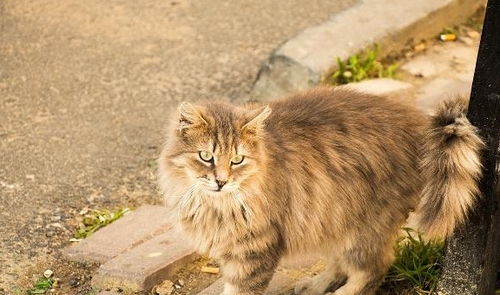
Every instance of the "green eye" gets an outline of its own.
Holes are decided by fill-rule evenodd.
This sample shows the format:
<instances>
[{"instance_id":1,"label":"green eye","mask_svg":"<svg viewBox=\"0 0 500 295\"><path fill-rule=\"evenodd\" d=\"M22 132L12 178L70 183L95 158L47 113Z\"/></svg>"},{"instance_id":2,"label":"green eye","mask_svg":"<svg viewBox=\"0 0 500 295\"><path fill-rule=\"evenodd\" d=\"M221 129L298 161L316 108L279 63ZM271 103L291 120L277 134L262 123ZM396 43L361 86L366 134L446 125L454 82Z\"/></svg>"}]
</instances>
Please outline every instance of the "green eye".
<instances>
[{"instance_id":1,"label":"green eye","mask_svg":"<svg viewBox=\"0 0 500 295\"><path fill-rule=\"evenodd\" d=\"M238 155L234 156L231 160L231 162L233 165L237 165L242 163L244 159L244 156L240 155Z\"/></svg>"},{"instance_id":2,"label":"green eye","mask_svg":"<svg viewBox=\"0 0 500 295\"><path fill-rule=\"evenodd\" d=\"M211 152L207 151L201 151L199 152L199 156L203 161L207 162L211 162L213 159L213 154Z\"/></svg>"}]
</instances>

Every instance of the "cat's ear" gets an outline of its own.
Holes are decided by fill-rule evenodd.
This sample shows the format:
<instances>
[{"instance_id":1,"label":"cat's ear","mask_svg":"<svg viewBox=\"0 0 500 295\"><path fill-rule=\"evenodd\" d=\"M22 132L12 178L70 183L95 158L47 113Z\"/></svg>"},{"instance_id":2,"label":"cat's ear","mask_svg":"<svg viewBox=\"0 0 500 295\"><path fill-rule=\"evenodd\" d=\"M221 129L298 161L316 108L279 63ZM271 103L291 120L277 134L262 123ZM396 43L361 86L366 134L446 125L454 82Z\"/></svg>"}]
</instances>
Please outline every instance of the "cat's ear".
<instances>
[{"instance_id":1,"label":"cat's ear","mask_svg":"<svg viewBox=\"0 0 500 295\"><path fill-rule=\"evenodd\" d=\"M264 121L268 118L272 111L270 107L266 106L262 109L261 109L254 113L254 115L250 117L249 121L242 127L242 132L247 133L253 134L257 134L259 130L261 130L262 129L264 125Z\"/></svg>"},{"instance_id":2,"label":"cat's ear","mask_svg":"<svg viewBox=\"0 0 500 295\"><path fill-rule=\"evenodd\" d=\"M179 124L178 128L182 130L182 129L192 127L203 125L207 125L206 121L203 117L201 110L197 107L187 102L182 102L178 108L179 118Z\"/></svg>"}]
</instances>

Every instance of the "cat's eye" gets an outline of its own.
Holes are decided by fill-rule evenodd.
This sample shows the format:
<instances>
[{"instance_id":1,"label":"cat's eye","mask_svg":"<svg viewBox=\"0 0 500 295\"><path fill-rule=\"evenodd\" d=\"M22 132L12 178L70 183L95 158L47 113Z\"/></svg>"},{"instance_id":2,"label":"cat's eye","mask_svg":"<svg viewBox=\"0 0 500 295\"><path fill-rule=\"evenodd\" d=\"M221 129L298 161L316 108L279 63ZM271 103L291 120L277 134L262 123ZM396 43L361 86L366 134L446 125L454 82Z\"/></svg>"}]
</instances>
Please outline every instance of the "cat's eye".
<instances>
[{"instance_id":1,"label":"cat's eye","mask_svg":"<svg viewBox=\"0 0 500 295\"><path fill-rule=\"evenodd\" d=\"M244 159L244 156L240 155L238 155L234 156L231 160L231 162L233 165L237 165L242 163Z\"/></svg>"},{"instance_id":2,"label":"cat's eye","mask_svg":"<svg viewBox=\"0 0 500 295\"><path fill-rule=\"evenodd\" d=\"M211 152L207 151L200 151L199 154L200 159L201 159L206 162L211 162L213 159L213 154Z\"/></svg>"}]
</instances>

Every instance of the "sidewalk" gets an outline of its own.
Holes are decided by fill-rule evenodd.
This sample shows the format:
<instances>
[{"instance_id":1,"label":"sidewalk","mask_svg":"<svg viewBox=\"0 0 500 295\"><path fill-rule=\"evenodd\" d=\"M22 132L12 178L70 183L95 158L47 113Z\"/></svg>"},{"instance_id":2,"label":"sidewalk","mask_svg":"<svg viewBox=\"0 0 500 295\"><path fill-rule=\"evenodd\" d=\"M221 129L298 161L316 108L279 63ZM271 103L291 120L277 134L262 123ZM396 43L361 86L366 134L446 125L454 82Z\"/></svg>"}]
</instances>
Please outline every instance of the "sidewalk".
<instances>
[{"instance_id":1,"label":"sidewalk","mask_svg":"<svg viewBox=\"0 0 500 295\"><path fill-rule=\"evenodd\" d=\"M85 206L94 209L134 208L146 204L160 204L154 164L163 143L163 132L168 114L180 101L217 98L233 99L246 94L251 87L261 62L281 43L306 28L325 21L330 16L354 4L357 0L313 0L213 1L159 0L133 1L109 0L68 0L62 1L0 0L0 293L13 294L17 288L26 289L33 285L33 275L39 276L47 268L53 268L63 281L62 286L71 286L65 294L84 293L89 287L88 280L92 268L62 263L53 253L67 244L75 227L74 220Z\"/></svg>"}]
</instances>

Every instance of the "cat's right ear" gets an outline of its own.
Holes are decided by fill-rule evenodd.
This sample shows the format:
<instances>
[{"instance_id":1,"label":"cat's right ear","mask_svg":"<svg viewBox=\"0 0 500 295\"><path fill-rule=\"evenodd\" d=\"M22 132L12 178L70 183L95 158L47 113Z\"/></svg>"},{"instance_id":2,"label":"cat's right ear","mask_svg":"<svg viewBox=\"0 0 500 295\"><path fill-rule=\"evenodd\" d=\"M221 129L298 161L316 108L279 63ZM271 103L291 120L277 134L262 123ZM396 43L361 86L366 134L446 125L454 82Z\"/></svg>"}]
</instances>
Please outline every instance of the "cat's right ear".
<instances>
[{"instance_id":1,"label":"cat's right ear","mask_svg":"<svg viewBox=\"0 0 500 295\"><path fill-rule=\"evenodd\" d=\"M199 126L203 125L207 125L207 121L203 117L201 110L195 106L187 102L182 102L178 108L179 118L179 122L178 129L181 130L187 128Z\"/></svg>"}]
</instances>

